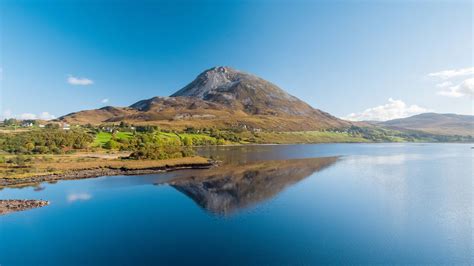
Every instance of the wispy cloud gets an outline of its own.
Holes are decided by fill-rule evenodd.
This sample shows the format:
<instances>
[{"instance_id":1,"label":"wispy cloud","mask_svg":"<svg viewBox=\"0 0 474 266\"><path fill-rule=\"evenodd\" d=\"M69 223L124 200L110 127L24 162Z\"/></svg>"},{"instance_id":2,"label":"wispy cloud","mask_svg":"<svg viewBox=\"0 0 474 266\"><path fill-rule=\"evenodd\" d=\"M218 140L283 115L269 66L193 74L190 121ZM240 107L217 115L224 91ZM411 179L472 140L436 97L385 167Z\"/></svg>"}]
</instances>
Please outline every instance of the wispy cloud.
<instances>
[{"instance_id":1,"label":"wispy cloud","mask_svg":"<svg viewBox=\"0 0 474 266\"><path fill-rule=\"evenodd\" d=\"M428 74L429 77L433 77L437 79L442 81L435 86L442 88L437 94L443 96L455 98L466 97L472 97L474 94L474 67L468 67L468 68L445 70Z\"/></svg>"},{"instance_id":2,"label":"wispy cloud","mask_svg":"<svg viewBox=\"0 0 474 266\"><path fill-rule=\"evenodd\" d=\"M41 112L40 114L26 113L21 114L17 116L19 119L28 120L37 120L35 119L48 120L55 119L56 117L48 112Z\"/></svg>"},{"instance_id":3,"label":"wispy cloud","mask_svg":"<svg viewBox=\"0 0 474 266\"><path fill-rule=\"evenodd\" d=\"M67 82L72 85L83 85L81 86L92 85L94 83L93 80L87 78L81 77L75 77L71 75L69 75L67 79Z\"/></svg>"},{"instance_id":4,"label":"wispy cloud","mask_svg":"<svg viewBox=\"0 0 474 266\"><path fill-rule=\"evenodd\" d=\"M23 113L18 115L14 115L12 111L9 109L7 109L2 112L1 117L2 119L15 118L23 120L37 120L35 119L48 120L54 119L57 117L56 116L51 114L48 112L42 112L38 114L30 113Z\"/></svg>"},{"instance_id":5,"label":"wispy cloud","mask_svg":"<svg viewBox=\"0 0 474 266\"><path fill-rule=\"evenodd\" d=\"M37 120L35 119L48 120L55 119L56 117L48 112L41 112L40 114L24 113L19 115L18 117L19 119L28 120Z\"/></svg>"},{"instance_id":6,"label":"wispy cloud","mask_svg":"<svg viewBox=\"0 0 474 266\"><path fill-rule=\"evenodd\" d=\"M20 114L18 117L19 119L26 120L32 120L37 119L37 115L32 113L22 113L24 114Z\"/></svg>"},{"instance_id":7,"label":"wispy cloud","mask_svg":"<svg viewBox=\"0 0 474 266\"><path fill-rule=\"evenodd\" d=\"M453 85L454 84L450 81L446 81L441 83L440 83L435 86L442 88L448 87Z\"/></svg>"},{"instance_id":8,"label":"wispy cloud","mask_svg":"<svg viewBox=\"0 0 474 266\"><path fill-rule=\"evenodd\" d=\"M81 200L84 201L88 200L92 198L92 195L88 193L71 193L73 194L69 194L67 197L68 202L72 202Z\"/></svg>"},{"instance_id":9,"label":"wispy cloud","mask_svg":"<svg viewBox=\"0 0 474 266\"><path fill-rule=\"evenodd\" d=\"M109 102L109 99L107 98L104 99L103 100L102 98L101 103L105 103L104 104Z\"/></svg>"},{"instance_id":10,"label":"wispy cloud","mask_svg":"<svg viewBox=\"0 0 474 266\"><path fill-rule=\"evenodd\" d=\"M56 116L51 114L48 112L41 112L38 116L38 118L44 120L48 120L55 119L56 117Z\"/></svg>"},{"instance_id":11,"label":"wispy cloud","mask_svg":"<svg viewBox=\"0 0 474 266\"><path fill-rule=\"evenodd\" d=\"M344 119L354 121L383 121L412 116L418 114L432 111L432 110L415 105L408 105L401 100L396 100L389 98L386 104L367 109L361 112L357 113L352 113L342 118Z\"/></svg>"},{"instance_id":12,"label":"wispy cloud","mask_svg":"<svg viewBox=\"0 0 474 266\"><path fill-rule=\"evenodd\" d=\"M428 74L429 77L434 77L444 79L450 79L458 77L470 75L474 75L474 67L470 67L466 68L456 69L445 70Z\"/></svg>"},{"instance_id":13,"label":"wispy cloud","mask_svg":"<svg viewBox=\"0 0 474 266\"><path fill-rule=\"evenodd\" d=\"M473 97L474 95L474 78L470 78L463 81L459 84L454 86L450 86L440 91L438 91L438 95L439 95L456 98L467 96L468 97Z\"/></svg>"}]
</instances>

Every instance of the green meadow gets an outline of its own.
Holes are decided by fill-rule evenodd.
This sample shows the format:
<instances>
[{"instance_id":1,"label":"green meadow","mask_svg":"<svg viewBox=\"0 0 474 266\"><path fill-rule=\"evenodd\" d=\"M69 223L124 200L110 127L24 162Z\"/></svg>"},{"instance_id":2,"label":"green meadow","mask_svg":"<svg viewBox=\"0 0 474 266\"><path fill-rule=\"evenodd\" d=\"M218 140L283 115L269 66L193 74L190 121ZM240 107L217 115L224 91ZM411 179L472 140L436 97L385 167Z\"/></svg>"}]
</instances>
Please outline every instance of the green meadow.
<instances>
[{"instance_id":1,"label":"green meadow","mask_svg":"<svg viewBox=\"0 0 474 266\"><path fill-rule=\"evenodd\" d=\"M113 134L108 132L104 132L100 131L102 132L97 133L94 140L93 146L100 147L102 147L113 138ZM115 133L115 137L117 140L126 139L130 139L133 135L133 133L129 132L117 132Z\"/></svg>"}]
</instances>

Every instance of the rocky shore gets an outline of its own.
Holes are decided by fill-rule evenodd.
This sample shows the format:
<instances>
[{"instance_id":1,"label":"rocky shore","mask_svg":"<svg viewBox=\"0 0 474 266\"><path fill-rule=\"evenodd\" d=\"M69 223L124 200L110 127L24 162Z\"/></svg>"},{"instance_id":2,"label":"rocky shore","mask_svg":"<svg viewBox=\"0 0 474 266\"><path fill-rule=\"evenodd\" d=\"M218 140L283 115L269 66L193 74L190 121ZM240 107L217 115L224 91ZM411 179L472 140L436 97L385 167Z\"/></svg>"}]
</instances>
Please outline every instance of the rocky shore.
<instances>
[{"instance_id":1,"label":"rocky shore","mask_svg":"<svg viewBox=\"0 0 474 266\"><path fill-rule=\"evenodd\" d=\"M90 178L94 178L102 176L131 175L138 175L151 174L186 169L207 169L215 165L214 161L213 162L197 163L173 165L172 166L168 165L158 167L137 169L119 168L101 168L69 171L64 173L47 175L36 176L25 178L0 178L0 188L12 186L25 186L38 184L44 182L55 182L61 180L74 180Z\"/></svg>"},{"instance_id":2,"label":"rocky shore","mask_svg":"<svg viewBox=\"0 0 474 266\"><path fill-rule=\"evenodd\" d=\"M0 200L0 215L4 215L15 212L27 210L35 208L43 207L49 205L49 201L39 200Z\"/></svg>"}]
</instances>

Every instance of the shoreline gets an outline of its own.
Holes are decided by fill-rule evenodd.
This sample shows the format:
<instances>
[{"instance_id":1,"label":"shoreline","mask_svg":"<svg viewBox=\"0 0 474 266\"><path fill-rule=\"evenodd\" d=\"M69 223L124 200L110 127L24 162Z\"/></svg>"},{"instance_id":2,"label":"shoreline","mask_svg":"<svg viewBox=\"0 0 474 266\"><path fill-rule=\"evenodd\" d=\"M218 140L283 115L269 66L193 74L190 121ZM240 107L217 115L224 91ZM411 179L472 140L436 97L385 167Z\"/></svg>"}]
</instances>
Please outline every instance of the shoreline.
<instances>
[{"instance_id":1,"label":"shoreline","mask_svg":"<svg viewBox=\"0 0 474 266\"><path fill-rule=\"evenodd\" d=\"M76 180L101 177L106 176L131 175L137 175L156 174L166 172L189 169L207 169L216 166L218 162L211 160L199 156L187 157L176 159L169 159L152 161L155 165L135 165L151 161L128 161L104 160L94 163L94 166L86 168L70 168L61 172L45 173L23 177L0 177L0 191L4 188L34 186L44 182L50 182L52 183L63 180ZM336 143L316 143L308 145L344 144L366 144L370 145L385 144L403 145L406 144L418 145L435 144L450 144L471 145L471 143L466 143L452 142L454 143L440 142L377 142L355 143ZM271 144L253 144L231 144L212 146L197 146L198 150L203 151L210 148L221 147L270 146L307 145L302 143L286 144L273 143ZM188 162L184 161L191 158L197 158L202 161ZM173 162L169 160L180 160L184 162ZM71 163L65 163L67 166Z\"/></svg>"},{"instance_id":2,"label":"shoreline","mask_svg":"<svg viewBox=\"0 0 474 266\"><path fill-rule=\"evenodd\" d=\"M155 167L147 167L138 169L118 168L107 167L92 169L84 169L72 170L62 173L58 173L46 175L41 175L24 178L0 178L0 189L11 187L19 187L36 185L45 182L51 182L51 183L64 180L76 180L94 178L105 176L132 175L137 175L154 174L189 169L208 169L216 165L216 162L210 161L203 163L185 163L173 165L166 165Z\"/></svg>"},{"instance_id":3,"label":"shoreline","mask_svg":"<svg viewBox=\"0 0 474 266\"><path fill-rule=\"evenodd\" d=\"M22 211L30 210L32 209L44 207L49 205L50 201L38 200L0 200L0 216Z\"/></svg>"},{"instance_id":4,"label":"shoreline","mask_svg":"<svg viewBox=\"0 0 474 266\"><path fill-rule=\"evenodd\" d=\"M418 142L314 142L302 143L298 142L294 143L255 143L233 144L216 145L202 146L192 146L198 150L216 147L236 147L257 146L280 146L303 145L315 145L338 144L352 144L350 145L359 144L366 144L370 145L375 144L464 144L474 144L474 142L423 142Z\"/></svg>"}]
</instances>

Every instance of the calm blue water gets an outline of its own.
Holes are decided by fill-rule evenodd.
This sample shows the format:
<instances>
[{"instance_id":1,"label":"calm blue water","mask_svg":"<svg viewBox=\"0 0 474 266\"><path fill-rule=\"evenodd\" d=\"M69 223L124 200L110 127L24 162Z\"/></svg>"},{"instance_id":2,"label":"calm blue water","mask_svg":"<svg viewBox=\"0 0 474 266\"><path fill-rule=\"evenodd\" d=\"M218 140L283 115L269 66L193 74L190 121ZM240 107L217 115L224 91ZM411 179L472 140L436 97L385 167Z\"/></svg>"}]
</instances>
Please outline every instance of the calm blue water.
<instances>
[{"instance_id":1,"label":"calm blue water","mask_svg":"<svg viewBox=\"0 0 474 266\"><path fill-rule=\"evenodd\" d=\"M214 265L291 264L473 264L473 150L470 145L458 144L326 144L310 145L231 147L209 148L200 152L226 162L220 169L173 172L159 175L106 177L75 181L65 181L20 189L5 189L0 191L0 199L43 199L51 201L50 206L0 217L0 265L28 264L33 265L109 264L125 265L148 264L210 264Z\"/></svg>"}]
</instances>

